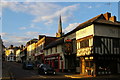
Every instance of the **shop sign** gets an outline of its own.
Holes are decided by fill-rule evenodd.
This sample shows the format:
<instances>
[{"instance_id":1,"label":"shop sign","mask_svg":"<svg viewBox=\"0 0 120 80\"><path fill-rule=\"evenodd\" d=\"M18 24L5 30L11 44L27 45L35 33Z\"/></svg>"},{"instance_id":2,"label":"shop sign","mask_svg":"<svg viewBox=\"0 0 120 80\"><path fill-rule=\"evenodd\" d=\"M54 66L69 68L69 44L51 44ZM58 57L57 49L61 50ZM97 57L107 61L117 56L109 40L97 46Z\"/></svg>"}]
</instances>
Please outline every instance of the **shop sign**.
<instances>
[{"instance_id":1,"label":"shop sign","mask_svg":"<svg viewBox=\"0 0 120 80\"><path fill-rule=\"evenodd\" d=\"M65 41L64 46L65 53L71 53L72 51L72 43L70 42L66 42Z\"/></svg>"},{"instance_id":2,"label":"shop sign","mask_svg":"<svg viewBox=\"0 0 120 80\"><path fill-rule=\"evenodd\" d=\"M90 55L91 53L92 48L91 47L87 47L87 48L78 49L77 52L77 56L81 56Z\"/></svg>"}]
</instances>

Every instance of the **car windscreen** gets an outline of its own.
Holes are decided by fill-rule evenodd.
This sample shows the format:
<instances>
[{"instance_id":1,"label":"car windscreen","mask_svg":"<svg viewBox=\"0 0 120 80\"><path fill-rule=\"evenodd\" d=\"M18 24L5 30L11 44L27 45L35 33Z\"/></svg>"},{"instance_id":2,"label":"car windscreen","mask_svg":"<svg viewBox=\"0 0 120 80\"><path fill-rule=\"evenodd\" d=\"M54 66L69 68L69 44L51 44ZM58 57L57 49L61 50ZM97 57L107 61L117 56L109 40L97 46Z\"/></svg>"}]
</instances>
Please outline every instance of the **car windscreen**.
<instances>
[{"instance_id":1,"label":"car windscreen","mask_svg":"<svg viewBox=\"0 0 120 80\"><path fill-rule=\"evenodd\" d=\"M25 64L33 65L33 63L32 62L28 62Z\"/></svg>"},{"instance_id":2,"label":"car windscreen","mask_svg":"<svg viewBox=\"0 0 120 80\"><path fill-rule=\"evenodd\" d=\"M53 69L49 66L51 65L49 65L45 64L41 66L45 68L48 69Z\"/></svg>"}]
</instances>

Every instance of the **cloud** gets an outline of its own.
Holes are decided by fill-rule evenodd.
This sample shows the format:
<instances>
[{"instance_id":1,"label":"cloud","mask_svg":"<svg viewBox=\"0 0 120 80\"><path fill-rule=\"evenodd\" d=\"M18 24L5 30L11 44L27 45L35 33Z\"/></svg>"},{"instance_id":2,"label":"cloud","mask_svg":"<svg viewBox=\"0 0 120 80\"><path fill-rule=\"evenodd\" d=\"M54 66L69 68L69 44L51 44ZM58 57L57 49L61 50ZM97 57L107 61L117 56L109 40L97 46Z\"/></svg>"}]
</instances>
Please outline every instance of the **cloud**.
<instances>
[{"instance_id":1,"label":"cloud","mask_svg":"<svg viewBox=\"0 0 120 80\"><path fill-rule=\"evenodd\" d=\"M56 20L54 19L57 19L61 14L63 18L63 21L68 21L71 17L76 9L78 8L79 4L77 4L66 6L62 6L54 3L50 3L34 2L22 2L24 3L16 2L11 2L13 3L7 2L3 2L3 3L2 7L11 9L12 10L16 12L21 12L33 15L35 18L31 21L36 22L40 22L42 21L46 24L54 23L52 22Z\"/></svg>"},{"instance_id":2,"label":"cloud","mask_svg":"<svg viewBox=\"0 0 120 80\"><path fill-rule=\"evenodd\" d=\"M27 42L32 39L34 38L38 38L38 35L42 35L51 36L56 36L53 34L45 33L45 34L38 32L34 32L31 31L24 33L24 36L17 36L17 34L1 33L0 34L1 36L2 34L2 39L5 46L7 47L11 45L11 44L15 46L25 45L26 43ZM13 37L13 35L14 35L14 36Z\"/></svg>"},{"instance_id":3,"label":"cloud","mask_svg":"<svg viewBox=\"0 0 120 80\"><path fill-rule=\"evenodd\" d=\"M21 27L18 29L23 30L28 29L25 27Z\"/></svg>"},{"instance_id":4,"label":"cloud","mask_svg":"<svg viewBox=\"0 0 120 80\"><path fill-rule=\"evenodd\" d=\"M17 46L24 45L25 45L26 42L13 41L3 40L5 46L8 47L11 45Z\"/></svg>"},{"instance_id":5,"label":"cloud","mask_svg":"<svg viewBox=\"0 0 120 80\"><path fill-rule=\"evenodd\" d=\"M88 6L88 8L92 8L92 6Z\"/></svg>"},{"instance_id":6,"label":"cloud","mask_svg":"<svg viewBox=\"0 0 120 80\"><path fill-rule=\"evenodd\" d=\"M2 39L5 46L10 46L12 44L16 46L20 46L21 44L25 45L27 41L31 39L31 37L24 35L24 37L22 36L18 36L17 34L13 33L0 33L1 36L2 34ZM13 37L13 35L14 35L14 36Z\"/></svg>"},{"instance_id":7,"label":"cloud","mask_svg":"<svg viewBox=\"0 0 120 80\"><path fill-rule=\"evenodd\" d=\"M36 36L34 35L39 35L40 32L34 32L31 31L24 33L29 36L34 36L32 35Z\"/></svg>"},{"instance_id":8,"label":"cloud","mask_svg":"<svg viewBox=\"0 0 120 80\"><path fill-rule=\"evenodd\" d=\"M36 29L39 30L37 29L41 30L41 27L37 26L34 24L30 24L29 26L25 27L20 27L19 30L23 30L30 29Z\"/></svg>"},{"instance_id":9,"label":"cloud","mask_svg":"<svg viewBox=\"0 0 120 80\"><path fill-rule=\"evenodd\" d=\"M40 16L33 20L33 22L35 22L46 21L46 24L52 23L54 20L54 19L58 18L58 16L62 15L62 18L63 22L66 21L70 20L69 19L69 17L70 19L73 13L77 8L79 5L80 4L73 4L75 5L71 5L57 10L57 11L50 15L46 16L41 16L43 17Z\"/></svg>"},{"instance_id":10,"label":"cloud","mask_svg":"<svg viewBox=\"0 0 120 80\"><path fill-rule=\"evenodd\" d=\"M8 47L8 46L12 45L16 46L25 45L27 41L28 41L32 38L28 37L26 37L16 36L8 35L10 36L3 37L3 41L4 45ZM6 39L5 40L5 38L6 38Z\"/></svg>"},{"instance_id":11,"label":"cloud","mask_svg":"<svg viewBox=\"0 0 120 80\"><path fill-rule=\"evenodd\" d=\"M0 33L1 36L5 36L9 34L7 33Z\"/></svg>"},{"instance_id":12,"label":"cloud","mask_svg":"<svg viewBox=\"0 0 120 80\"><path fill-rule=\"evenodd\" d=\"M34 24L30 24L30 27L28 28L39 29L41 30L41 27Z\"/></svg>"},{"instance_id":13,"label":"cloud","mask_svg":"<svg viewBox=\"0 0 120 80\"><path fill-rule=\"evenodd\" d=\"M24 36L26 37L16 36L9 36L14 39L16 39L13 41L20 41L20 42L29 40L31 38Z\"/></svg>"},{"instance_id":14,"label":"cloud","mask_svg":"<svg viewBox=\"0 0 120 80\"><path fill-rule=\"evenodd\" d=\"M48 25L49 24L54 23L52 22L58 21L59 16L61 15L62 17L62 21L65 22L71 19L76 9L77 10L79 6L79 4L77 4L66 6L64 4L64 6L57 4L53 3L49 3L45 2L46 3L38 2L7 2L3 1L5 2L0 2L1 6L2 4L2 9L7 8L8 8L13 11L17 13L18 12L20 12L32 15L33 16L34 16L33 20L32 20L33 22L29 25L31 26L25 26L18 28L21 30L23 30L33 28L40 29L40 27L35 25L37 23L35 22L40 22ZM11 36L16 34L10 34L8 35L7 33L1 34L4 35L4 40L5 45L11 45L9 44L17 45L22 44L23 41L23 44L34 37L38 37L39 34L42 35L54 36L54 34L45 33L43 34L39 32L31 31L25 33L21 33L24 34L24 37L18 36ZM67 28L65 30L66 32L70 30L71 29ZM18 35L17 33L16 35Z\"/></svg>"},{"instance_id":15,"label":"cloud","mask_svg":"<svg viewBox=\"0 0 120 80\"><path fill-rule=\"evenodd\" d=\"M69 32L78 26L80 23L71 23L73 24L69 24L68 27L67 27L62 31L65 33Z\"/></svg>"}]
</instances>

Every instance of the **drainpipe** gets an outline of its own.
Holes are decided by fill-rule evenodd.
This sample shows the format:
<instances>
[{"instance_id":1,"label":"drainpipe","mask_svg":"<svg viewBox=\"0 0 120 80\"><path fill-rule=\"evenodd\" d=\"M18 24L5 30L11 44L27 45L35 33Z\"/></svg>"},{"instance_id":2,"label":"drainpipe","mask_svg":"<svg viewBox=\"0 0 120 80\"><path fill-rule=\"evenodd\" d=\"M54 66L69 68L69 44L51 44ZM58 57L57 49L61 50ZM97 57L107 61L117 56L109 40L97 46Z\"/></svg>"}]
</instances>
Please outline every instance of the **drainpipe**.
<instances>
[{"instance_id":1,"label":"drainpipe","mask_svg":"<svg viewBox=\"0 0 120 80\"><path fill-rule=\"evenodd\" d=\"M58 54L58 71L59 73L60 65L60 56Z\"/></svg>"}]
</instances>

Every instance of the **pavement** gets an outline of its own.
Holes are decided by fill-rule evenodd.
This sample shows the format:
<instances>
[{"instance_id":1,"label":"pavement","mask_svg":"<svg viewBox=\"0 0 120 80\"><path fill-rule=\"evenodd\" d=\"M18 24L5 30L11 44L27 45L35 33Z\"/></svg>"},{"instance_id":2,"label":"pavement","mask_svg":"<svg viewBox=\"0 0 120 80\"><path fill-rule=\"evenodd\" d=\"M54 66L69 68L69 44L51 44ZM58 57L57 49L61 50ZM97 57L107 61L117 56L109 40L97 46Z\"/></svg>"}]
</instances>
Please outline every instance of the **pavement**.
<instances>
[{"instance_id":1,"label":"pavement","mask_svg":"<svg viewBox=\"0 0 120 80\"><path fill-rule=\"evenodd\" d=\"M15 80L13 79L13 75L9 70L9 66L5 67L3 67L7 65L2 65L2 76L1 80Z\"/></svg>"},{"instance_id":2,"label":"pavement","mask_svg":"<svg viewBox=\"0 0 120 80\"><path fill-rule=\"evenodd\" d=\"M2 70L2 80L7 80L11 79L11 74L8 69L3 68L5 69Z\"/></svg>"},{"instance_id":3,"label":"pavement","mask_svg":"<svg viewBox=\"0 0 120 80\"><path fill-rule=\"evenodd\" d=\"M78 74L68 74L63 76L65 76L65 77L77 79L80 78L78 79L82 78L81 79L83 78L84 79L88 78L86 79L93 79L91 80L96 79L103 79L107 80L105 79L110 80L108 79L113 80L120 80L120 74L114 75L103 75L94 77L90 75L86 75Z\"/></svg>"},{"instance_id":4,"label":"pavement","mask_svg":"<svg viewBox=\"0 0 120 80\"><path fill-rule=\"evenodd\" d=\"M64 77L75 78L89 78L94 76L88 75L76 74L69 74L71 75L68 74L63 76L66 76Z\"/></svg>"}]
</instances>

